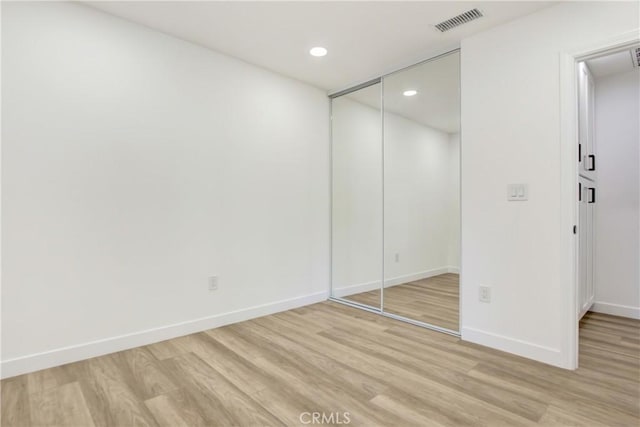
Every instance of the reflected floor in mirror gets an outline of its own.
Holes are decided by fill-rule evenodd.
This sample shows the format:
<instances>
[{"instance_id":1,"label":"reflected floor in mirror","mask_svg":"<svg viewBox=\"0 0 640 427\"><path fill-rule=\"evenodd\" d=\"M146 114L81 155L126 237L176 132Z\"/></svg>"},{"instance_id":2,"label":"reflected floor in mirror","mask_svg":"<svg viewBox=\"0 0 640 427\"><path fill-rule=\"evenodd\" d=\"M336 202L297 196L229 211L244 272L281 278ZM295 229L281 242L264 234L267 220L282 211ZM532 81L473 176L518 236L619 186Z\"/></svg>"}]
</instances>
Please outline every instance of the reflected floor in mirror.
<instances>
[{"instance_id":1,"label":"reflected floor in mirror","mask_svg":"<svg viewBox=\"0 0 640 427\"><path fill-rule=\"evenodd\" d=\"M384 295L384 311L390 313L455 331L459 331L459 274L448 273L385 288ZM380 289L344 297L350 301L377 307L380 301Z\"/></svg>"}]
</instances>

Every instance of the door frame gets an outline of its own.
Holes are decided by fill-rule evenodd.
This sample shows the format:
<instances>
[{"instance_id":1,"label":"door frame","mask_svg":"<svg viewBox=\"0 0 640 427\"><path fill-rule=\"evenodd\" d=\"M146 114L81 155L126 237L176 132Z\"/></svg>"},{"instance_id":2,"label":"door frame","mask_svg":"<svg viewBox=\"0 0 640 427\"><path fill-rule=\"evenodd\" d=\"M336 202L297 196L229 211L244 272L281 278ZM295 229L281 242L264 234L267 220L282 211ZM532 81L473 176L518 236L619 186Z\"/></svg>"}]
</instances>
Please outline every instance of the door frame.
<instances>
[{"instance_id":1,"label":"door frame","mask_svg":"<svg viewBox=\"0 0 640 427\"><path fill-rule=\"evenodd\" d=\"M562 282L566 284L565 300L568 307L565 323L565 339L563 343L563 353L568 356L564 364L569 370L578 368L579 344L579 322L577 318L578 296L578 264L577 235L572 231L578 220L577 186L579 173L577 157L578 141L578 97L577 64L581 61L617 51L628 49L640 42L640 28L573 50L561 52L559 60L560 66L560 139L561 173L561 227L559 231L561 238L561 260Z\"/></svg>"},{"instance_id":2,"label":"door frame","mask_svg":"<svg viewBox=\"0 0 640 427\"><path fill-rule=\"evenodd\" d=\"M455 53L461 55L460 45L446 47L433 52L427 58L391 70L374 78L365 80L338 90L330 91L327 95L330 101L329 109L330 141L329 149L330 169L330 231L329 284L328 300L332 301L421 327L457 337L461 337L462 321L462 280L459 281L458 318L458 330L453 330L388 312L384 310L384 299L385 279L384 238L385 226L384 217L385 197L384 188L385 130L384 126L385 122L384 87L385 78L397 73L434 61ZM342 96L376 84L381 84L381 113L382 183L382 256L381 293L380 308L352 301L345 298L334 296L333 281L333 195L334 191L333 170L333 100ZM459 239L460 245L459 250L460 256L459 277L463 276L462 255L462 220L461 216L462 210L462 184L459 189L460 234ZM462 136L462 122L459 128L460 141L458 161L459 165L459 177L462 177L462 153L463 149ZM460 91L458 102L461 106L462 96ZM459 73L461 76L461 63L460 63Z\"/></svg>"}]
</instances>

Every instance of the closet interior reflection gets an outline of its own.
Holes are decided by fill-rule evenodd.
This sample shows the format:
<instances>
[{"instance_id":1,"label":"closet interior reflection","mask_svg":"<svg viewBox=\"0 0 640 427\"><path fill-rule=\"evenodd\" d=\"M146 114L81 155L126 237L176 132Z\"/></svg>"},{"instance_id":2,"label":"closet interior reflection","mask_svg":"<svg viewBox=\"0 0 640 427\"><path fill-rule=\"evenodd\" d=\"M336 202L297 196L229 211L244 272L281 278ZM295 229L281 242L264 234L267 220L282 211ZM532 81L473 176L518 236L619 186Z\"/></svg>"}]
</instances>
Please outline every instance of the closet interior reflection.
<instances>
[{"instance_id":1,"label":"closet interior reflection","mask_svg":"<svg viewBox=\"0 0 640 427\"><path fill-rule=\"evenodd\" d=\"M455 51L385 76L353 91L345 91L332 97L332 299L445 332L456 333L459 329L460 201L460 125L459 52Z\"/></svg>"}]
</instances>

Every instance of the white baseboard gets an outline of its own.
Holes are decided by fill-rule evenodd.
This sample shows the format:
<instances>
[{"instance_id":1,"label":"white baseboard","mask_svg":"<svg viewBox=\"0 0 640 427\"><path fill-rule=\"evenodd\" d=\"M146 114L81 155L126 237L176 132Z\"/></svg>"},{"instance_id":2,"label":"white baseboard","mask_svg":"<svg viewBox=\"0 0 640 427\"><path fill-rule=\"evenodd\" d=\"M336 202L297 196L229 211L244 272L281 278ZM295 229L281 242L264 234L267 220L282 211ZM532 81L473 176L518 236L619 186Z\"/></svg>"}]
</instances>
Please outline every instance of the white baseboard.
<instances>
[{"instance_id":1,"label":"white baseboard","mask_svg":"<svg viewBox=\"0 0 640 427\"><path fill-rule=\"evenodd\" d=\"M507 352L562 368L568 368L560 350L517 339L496 334L489 332L467 327L461 327L461 339L467 341Z\"/></svg>"},{"instance_id":2,"label":"white baseboard","mask_svg":"<svg viewBox=\"0 0 640 427\"><path fill-rule=\"evenodd\" d=\"M449 271L449 267L443 267L439 268L410 274L387 279L385 282L385 288L423 279L448 273Z\"/></svg>"},{"instance_id":3,"label":"white baseboard","mask_svg":"<svg viewBox=\"0 0 640 427\"><path fill-rule=\"evenodd\" d=\"M333 297L341 298L347 296L371 291L376 290L380 288L380 281L374 281L358 284L345 286L338 288L333 289Z\"/></svg>"},{"instance_id":4,"label":"white baseboard","mask_svg":"<svg viewBox=\"0 0 640 427\"><path fill-rule=\"evenodd\" d=\"M128 334L61 348L2 361L0 365L0 378L7 378L35 371L78 361L157 342L259 317L316 303L326 300L328 296L328 292L320 292L310 295L284 300L220 314Z\"/></svg>"},{"instance_id":5,"label":"white baseboard","mask_svg":"<svg viewBox=\"0 0 640 427\"><path fill-rule=\"evenodd\" d=\"M623 305L603 302L594 302L590 309L590 311L624 317L635 319L640 319L640 307L627 306Z\"/></svg>"},{"instance_id":6,"label":"white baseboard","mask_svg":"<svg viewBox=\"0 0 640 427\"><path fill-rule=\"evenodd\" d=\"M446 266L439 268L405 275L399 276L385 280L385 288L423 279L447 273L452 273L459 274L459 268L452 266ZM380 281L372 281L364 283L346 286L334 289L333 296L338 298L365 292L376 290L380 288Z\"/></svg>"}]
</instances>

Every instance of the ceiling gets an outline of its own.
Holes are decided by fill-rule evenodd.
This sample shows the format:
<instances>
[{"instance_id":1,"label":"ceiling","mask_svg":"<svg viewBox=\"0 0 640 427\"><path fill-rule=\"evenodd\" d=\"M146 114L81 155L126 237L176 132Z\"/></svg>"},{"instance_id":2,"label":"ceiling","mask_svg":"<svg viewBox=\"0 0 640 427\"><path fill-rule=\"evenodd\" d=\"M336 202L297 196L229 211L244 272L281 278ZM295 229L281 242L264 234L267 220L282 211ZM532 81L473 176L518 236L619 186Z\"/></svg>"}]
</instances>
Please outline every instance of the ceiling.
<instances>
[{"instance_id":1,"label":"ceiling","mask_svg":"<svg viewBox=\"0 0 640 427\"><path fill-rule=\"evenodd\" d=\"M427 126L449 133L459 133L460 123L460 58L459 51L437 59L400 71L385 77L384 82L384 105L385 113L389 112L394 113ZM380 108L380 89L376 90L362 90L350 93L349 98L376 108ZM402 95L405 90L416 90L417 94L410 97Z\"/></svg>"},{"instance_id":2,"label":"ceiling","mask_svg":"<svg viewBox=\"0 0 640 427\"><path fill-rule=\"evenodd\" d=\"M605 77L609 75L632 71L634 69L632 52L630 49L618 52L586 61L587 66L595 78ZM640 71L640 67L635 69Z\"/></svg>"},{"instance_id":3,"label":"ceiling","mask_svg":"<svg viewBox=\"0 0 640 427\"><path fill-rule=\"evenodd\" d=\"M139 1L115 2L87 2L90 6L215 50L327 90L340 89L426 58L431 53L449 46L456 46L462 38L554 4L555 2L522 1L492 2L311 2L307 1L297 2L169 2ZM486 16L441 34L433 25L475 7L479 8ZM326 57L318 58L308 55L309 48L322 45L330 51Z\"/></svg>"}]
</instances>

